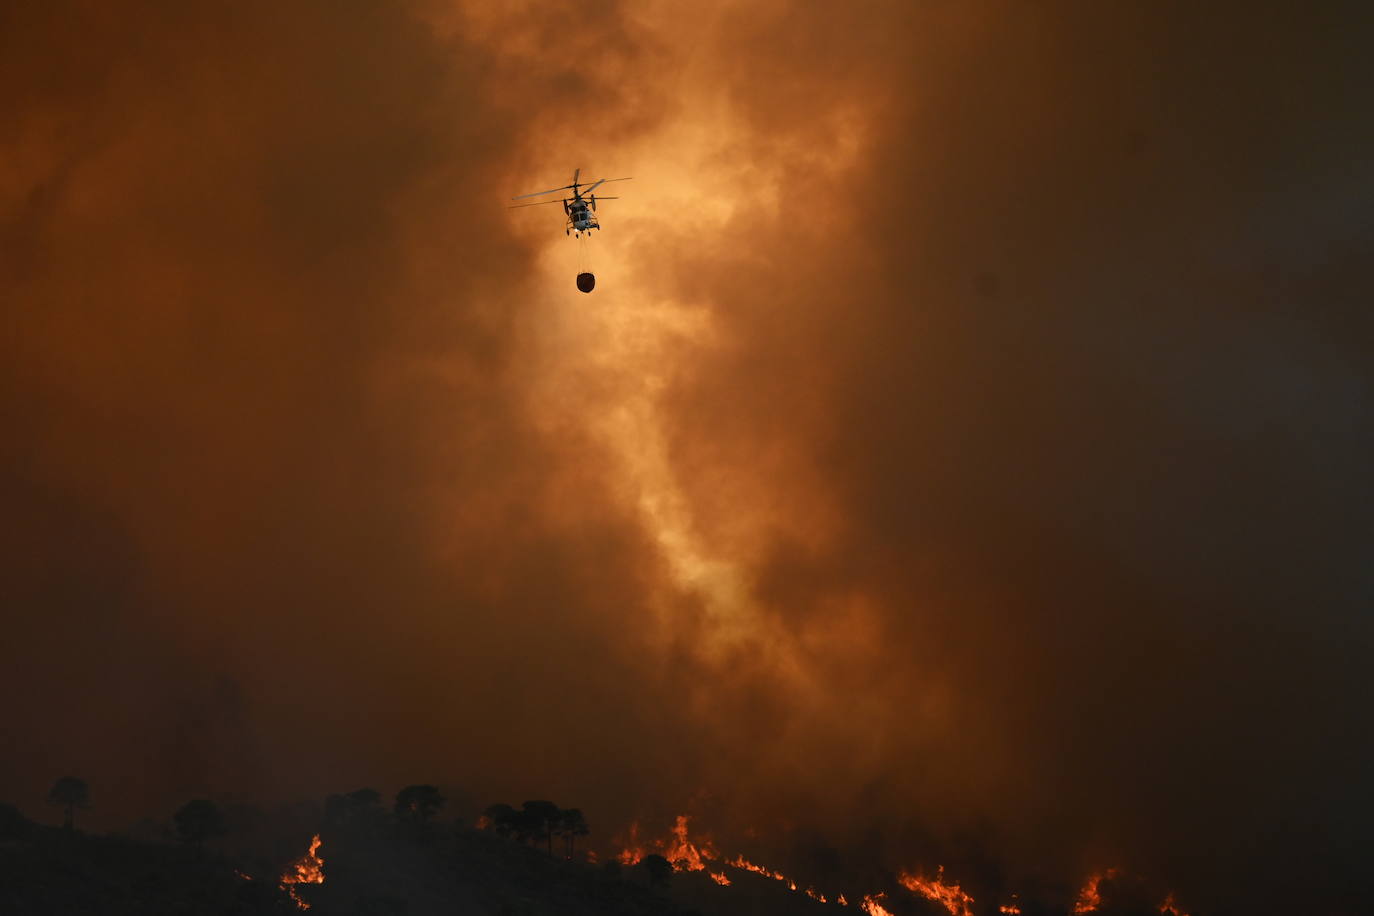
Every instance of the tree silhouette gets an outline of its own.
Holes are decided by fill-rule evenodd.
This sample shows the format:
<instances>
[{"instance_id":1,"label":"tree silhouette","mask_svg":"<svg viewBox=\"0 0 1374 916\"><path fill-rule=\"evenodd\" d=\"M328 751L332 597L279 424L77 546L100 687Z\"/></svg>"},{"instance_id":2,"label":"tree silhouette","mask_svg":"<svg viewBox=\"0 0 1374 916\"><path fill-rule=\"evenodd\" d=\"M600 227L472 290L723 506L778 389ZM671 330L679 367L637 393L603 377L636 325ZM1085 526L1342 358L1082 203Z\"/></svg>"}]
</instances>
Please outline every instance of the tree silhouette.
<instances>
[{"instance_id":1,"label":"tree silhouette","mask_svg":"<svg viewBox=\"0 0 1374 916\"><path fill-rule=\"evenodd\" d=\"M183 842L199 846L206 840L227 833L223 816L219 808L214 802L203 799L196 799L184 804L174 815L174 821L178 835Z\"/></svg>"},{"instance_id":2,"label":"tree silhouette","mask_svg":"<svg viewBox=\"0 0 1374 916\"><path fill-rule=\"evenodd\" d=\"M562 812L557 805L549 801L541 800L528 800L523 803L522 808L532 832L545 838L549 855L552 856L552 836L560 821Z\"/></svg>"},{"instance_id":3,"label":"tree silhouette","mask_svg":"<svg viewBox=\"0 0 1374 916\"><path fill-rule=\"evenodd\" d=\"M439 792L437 788L431 785L410 785L397 792L394 809L398 817L418 823L426 822L442 808L446 800Z\"/></svg>"},{"instance_id":4,"label":"tree silhouette","mask_svg":"<svg viewBox=\"0 0 1374 916\"><path fill-rule=\"evenodd\" d=\"M89 788L85 781L71 776L65 776L58 779L51 788L47 798L49 804L62 807L64 811L64 828L70 830L74 828L74 813L77 808L85 809L90 807Z\"/></svg>"},{"instance_id":5,"label":"tree silhouette","mask_svg":"<svg viewBox=\"0 0 1374 916\"><path fill-rule=\"evenodd\" d=\"M573 858L577 838L588 835L590 831L585 819L580 809L576 808L571 808L560 811L556 828L556 832L565 839L566 858Z\"/></svg>"},{"instance_id":6,"label":"tree silhouette","mask_svg":"<svg viewBox=\"0 0 1374 916\"><path fill-rule=\"evenodd\" d=\"M657 854L649 854L642 859L640 865L647 871L651 886L667 887L673 871L673 866L666 858Z\"/></svg>"},{"instance_id":7,"label":"tree silhouette","mask_svg":"<svg viewBox=\"0 0 1374 916\"><path fill-rule=\"evenodd\" d=\"M520 826L520 813L510 805L503 803L495 803L484 810L483 815L493 831L502 837L511 837L516 835Z\"/></svg>"}]
</instances>

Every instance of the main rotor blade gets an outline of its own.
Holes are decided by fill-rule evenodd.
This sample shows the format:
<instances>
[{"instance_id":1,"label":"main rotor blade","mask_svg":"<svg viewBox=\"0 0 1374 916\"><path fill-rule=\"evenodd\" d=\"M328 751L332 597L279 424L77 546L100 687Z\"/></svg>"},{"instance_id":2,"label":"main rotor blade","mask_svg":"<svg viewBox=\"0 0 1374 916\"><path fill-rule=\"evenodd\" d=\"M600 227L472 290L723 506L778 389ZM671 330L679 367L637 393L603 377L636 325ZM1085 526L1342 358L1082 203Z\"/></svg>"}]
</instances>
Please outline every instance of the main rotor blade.
<instances>
[{"instance_id":1,"label":"main rotor blade","mask_svg":"<svg viewBox=\"0 0 1374 916\"><path fill-rule=\"evenodd\" d=\"M537 192L529 194L516 196L510 199L522 199L536 196L540 196L553 193L557 193L572 188L572 185L570 185L541 192Z\"/></svg>"},{"instance_id":2,"label":"main rotor blade","mask_svg":"<svg viewBox=\"0 0 1374 916\"><path fill-rule=\"evenodd\" d=\"M606 181L606 179L602 179L597 181L581 191L580 193L584 195L589 195L598 187Z\"/></svg>"},{"instance_id":3,"label":"main rotor blade","mask_svg":"<svg viewBox=\"0 0 1374 916\"><path fill-rule=\"evenodd\" d=\"M568 187L575 187L579 182L580 168L576 168L574 173L572 185Z\"/></svg>"},{"instance_id":4,"label":"main rotor blade","mask_svg":"<svg viewBox=\"0 0 1374 916\"><path fill-rule=\"evenodd\" d=\"M561 199L552 200L531 203L512 205L508 205L508 208L518 208L563 202Z\"/></svg>"},{"instance_id":5,"label":"main rotor blade","mask_svg":"<svg viewBox=\"0 0 1374 916\"><path fill-rule=\"evenodd\" d=\"M573 189L575 185L568 185L546 191L517 196L512 198L517 200L537 196L542 196L548 194L557 193L566 190ZM627 176L626 178L604 179L599 179L592 188L602 183L616 181L633 180ZM589 193L588 188L583 188L578 193L580 195Z\"/></svg>"}]
</instances>

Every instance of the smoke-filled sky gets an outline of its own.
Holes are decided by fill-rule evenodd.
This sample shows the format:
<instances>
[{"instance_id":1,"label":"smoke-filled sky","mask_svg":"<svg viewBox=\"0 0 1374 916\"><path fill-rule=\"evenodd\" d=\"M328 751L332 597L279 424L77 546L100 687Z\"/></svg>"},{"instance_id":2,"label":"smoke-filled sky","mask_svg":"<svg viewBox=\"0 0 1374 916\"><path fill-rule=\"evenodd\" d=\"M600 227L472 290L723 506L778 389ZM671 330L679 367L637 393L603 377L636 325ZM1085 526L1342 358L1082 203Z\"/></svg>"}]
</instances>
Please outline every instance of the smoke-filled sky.
<instances>
[{"instance_id":1,"label":"smoke-filled sky","mask_svg":"<svg viewBox=\"0 0 1374 916\"><path fill-rule=\"evenodd\" d=\"M1113 863L1165 876L1203 908L1274 900L1309 882L1320 900L1356 900L1370 817L1374 384L1374 89L1361 4L917 1L888 3L62 2L20 0L0 10L0 495L4 508L0 795L39 817L52 779L73 772L92 783L92 822L115 827L205 793L274 800L425 781L464 788L476 804L541 796L584 807L595 828L692 809L724 834L813 838L900 864L975 842L1016 873L1070 877ZM560 207L504 209L510 196L567 183L575 167L592 177L631 176L598 211L605 230L586 244L564 237ZM583 263L599 280L590 297L572 285Z\"/></svg>"}]
</instances>

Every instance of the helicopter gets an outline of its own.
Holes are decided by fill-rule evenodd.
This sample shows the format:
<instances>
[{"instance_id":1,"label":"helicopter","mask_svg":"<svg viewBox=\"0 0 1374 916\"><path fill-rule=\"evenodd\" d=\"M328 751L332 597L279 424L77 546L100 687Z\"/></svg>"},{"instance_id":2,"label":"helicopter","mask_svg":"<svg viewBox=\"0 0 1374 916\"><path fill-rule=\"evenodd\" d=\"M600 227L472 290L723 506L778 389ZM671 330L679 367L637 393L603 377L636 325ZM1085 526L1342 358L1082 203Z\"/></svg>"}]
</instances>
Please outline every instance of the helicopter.
<instances>
[{"instance_id":1,"label":"helicopter","mask_svg":"<svg viewBox=\"0 0 1374 916\"><path fill-rule=\"evenodd\" d=\"M580 168L575 170L571 185L540 192L518 196L511 199L519 200L571 190L572 194L571 198L561 197L559 199L512 205L508 208L515 208L562 202L565 213L568 218L565 234L575 234L580 238L582 233L601 228L596 218L597 198L593 193L596 188L605 183L613 181L632 180L628 178L601 179L588 184L584 189L579 181ZM603 196L601 200L620 199L617 197L608 197Z\"/></svg>"}]
</instances>

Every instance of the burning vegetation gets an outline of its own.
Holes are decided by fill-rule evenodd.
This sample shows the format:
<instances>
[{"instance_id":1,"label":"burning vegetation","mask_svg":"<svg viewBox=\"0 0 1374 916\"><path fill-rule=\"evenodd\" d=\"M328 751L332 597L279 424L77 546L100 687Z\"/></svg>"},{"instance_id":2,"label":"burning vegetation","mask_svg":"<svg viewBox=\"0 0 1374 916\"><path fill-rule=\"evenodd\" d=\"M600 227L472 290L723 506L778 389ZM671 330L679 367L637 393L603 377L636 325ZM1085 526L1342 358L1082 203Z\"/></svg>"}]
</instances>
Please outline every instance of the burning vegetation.
<instances>
[{"instance_id":1,"label":"burning vegetation","mask_svg":"<svg viewBox=\"0 0 1374 916\"><path fill-rule=\"evenodd\" d=\"M638 822L632 823L610 860L633 867L651 858L667 861L676 872L704 872L717 884L727 888L735 883L727 871L733 869L774 881L791 892L798 892L822 904L848 908L850 901L843 893L825 894L811 884L802 884L780 870L757 863L740 854L724 856L710 836L692 836L689 830L690 816L678 814L671 829L659 839L644 839ZM974 895L958 882L947 878L944 866L938 866L932 878L927 871L904 870L899 873L895 884L917 897L941 907L950 916L979 916ZM1144 880L1134 877L1128 882L1122 869L1113 867L1091 875L1062 913L1080 916L1101 912L1106 902L1118 907L1124 895L1134 900L1147 889ZM888 892L875 890L860 897L855 908L871 916L894 916ZM1161 916L1187 916L1170 893L1156 908ZM1008 902L998 904L995 911L1006 916L1019 916L1023 912L1021 900L1014 893Z\"/></svg>"},{"instance_id":2,"label":"burning vegetation","mask_svg":"<svg viewBox=\"0 0 1374 916\"><path fill-rule=\"evenodd\" d=\"M318 850L321 845L320 834L315 834L305 855L293 862L283 873L280 880L280 886L300 910L310 909L310 904L301 898L297 890L298 885L307 884L322 884L324 880L323 867L324 861L318 856Z\"/></svg>"},{"instance_id":3,"label":"burning vegetation","mask_svg":"<svg viewBox=\"0 0 1374 916\"><path fill-rule=\"evenodd\" d=\"M972 908L974 898L962 890L958 884L945 884L944 879L944 868L940 866L934 879L926 879L904 871L899 878L899 883L908 889L923 896L928 899L941 905L953 916L974 916Z\"/></svg>"}]
</instances>

